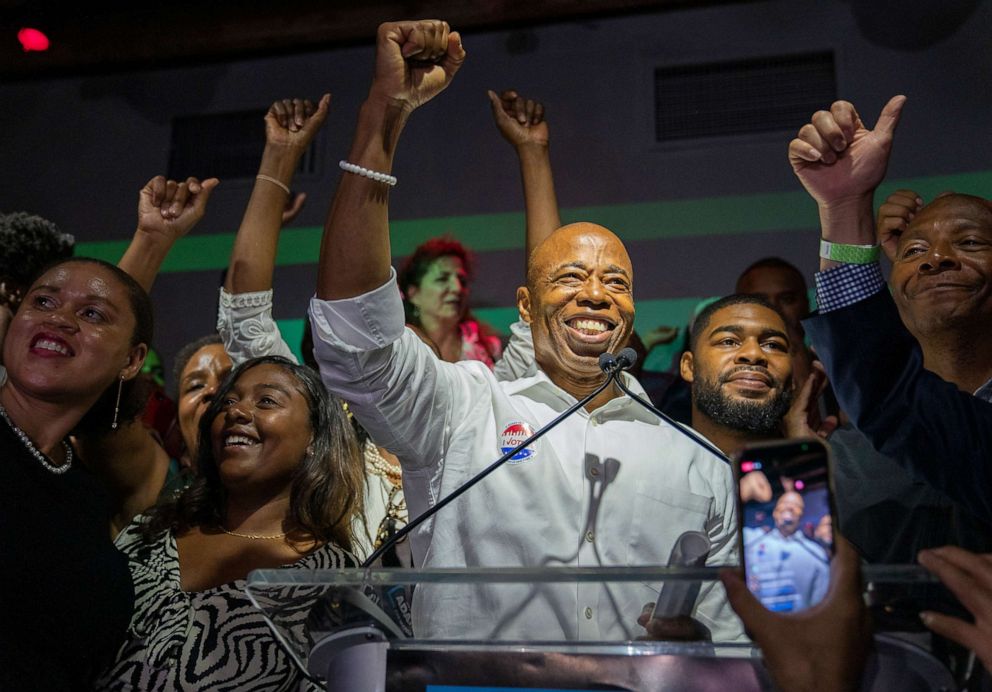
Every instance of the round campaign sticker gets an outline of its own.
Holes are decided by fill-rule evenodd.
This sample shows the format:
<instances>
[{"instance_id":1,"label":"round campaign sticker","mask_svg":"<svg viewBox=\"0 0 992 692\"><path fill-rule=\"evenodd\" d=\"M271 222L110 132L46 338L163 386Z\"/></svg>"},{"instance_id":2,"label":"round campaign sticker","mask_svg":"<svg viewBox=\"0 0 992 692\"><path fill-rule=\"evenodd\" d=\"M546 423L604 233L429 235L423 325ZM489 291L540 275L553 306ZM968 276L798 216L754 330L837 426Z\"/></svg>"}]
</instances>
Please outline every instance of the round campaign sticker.
<instances>
[{"instance_id":1,"label":"round campaign sticker","mask_svg":"<svg viewBox=\"0 0 992 692\"><path fill-rule=\"evenodd\" d=\"M511 451L514 447L533 435L533 430L530 425L524 422L515 421L507 425L501 433L499 442L502 453L505 454ZM534 446L528 446L515 454L507 463L515 464L532 459L535 454Z\"/></svg>"}]
</instances>

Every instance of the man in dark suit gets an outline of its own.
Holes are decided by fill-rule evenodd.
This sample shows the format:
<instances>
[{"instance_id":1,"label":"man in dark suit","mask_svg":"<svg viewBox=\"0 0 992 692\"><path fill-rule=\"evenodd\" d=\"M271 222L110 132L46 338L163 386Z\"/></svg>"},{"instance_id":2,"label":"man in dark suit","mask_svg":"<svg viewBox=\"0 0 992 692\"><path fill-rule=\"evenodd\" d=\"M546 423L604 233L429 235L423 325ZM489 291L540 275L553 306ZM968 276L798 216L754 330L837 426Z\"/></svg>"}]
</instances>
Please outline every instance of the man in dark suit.
<instances>
[{"instance_id":1,"label":"man in dark suit","mask_svg":"<svg viewBox=\"0 0 992 692\"><path fill-rule=\"evenodd\" d=\"M912 215L905 227L892 229L881 239L893 260L890 297L881 276L872 207L874 191L885 175L894 133L905 98L897 95L884 107L874 131L867 129L851 103L837 101L829 111L819 111L790 144L790 160L798 177L819 205L822 229L821 270L817 277L819 314L805 323L844 409L877 449L984 520L992 519L992 398L992 208L986 200L968 195L944 195Z\"/></svg>"}]
</instances>

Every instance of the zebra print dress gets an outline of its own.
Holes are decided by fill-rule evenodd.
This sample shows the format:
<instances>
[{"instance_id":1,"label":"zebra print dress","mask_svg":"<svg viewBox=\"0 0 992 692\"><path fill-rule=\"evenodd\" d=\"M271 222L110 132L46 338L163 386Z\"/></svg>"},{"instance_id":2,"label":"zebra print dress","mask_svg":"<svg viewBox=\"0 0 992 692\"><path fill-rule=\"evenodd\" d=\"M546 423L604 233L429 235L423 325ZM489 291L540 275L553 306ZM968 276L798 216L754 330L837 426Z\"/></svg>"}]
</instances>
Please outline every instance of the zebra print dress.
<instances>
[{"instance_id":1,"label":"zebra print dress","mask_svg":"<svg viewBox=\"0 0 992 692\"><path fill-rule=\"evenodd\" d=\"M201 592L186 592L181 589L177 547L174 535L170 531L153 543L146 543L138 533L140 517L117 538L116 545L128 558L135 589L135 609L126 638L114 663L97 684L98 690L185 691L232 691L273 692L322 689L304 679L279 645L265 621L244 592L245 580L239 580ZM338 569L358 566L352 554L332 545L325 545L288 567L300 569ZM280 617L283 631L289 630L291 639L305 643L305 622L312 601L301 600L297 591L292 611ZM307 587L315 601L321 590Z\"/></svg>"}]
</instances>

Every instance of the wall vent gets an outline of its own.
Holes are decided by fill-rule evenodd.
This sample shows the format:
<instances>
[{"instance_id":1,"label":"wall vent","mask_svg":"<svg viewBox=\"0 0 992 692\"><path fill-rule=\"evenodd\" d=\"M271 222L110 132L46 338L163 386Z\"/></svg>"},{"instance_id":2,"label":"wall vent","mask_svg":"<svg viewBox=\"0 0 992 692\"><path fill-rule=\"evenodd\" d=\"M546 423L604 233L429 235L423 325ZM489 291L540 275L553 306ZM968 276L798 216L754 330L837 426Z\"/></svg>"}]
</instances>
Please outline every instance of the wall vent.
<instances>
[{"instance_id":1,"label":"wall vent","mask_svg":"<svg viewBox=\"0 0 992 692\"><path fill-rule=\"evenodd\" d=\"M655 68L655 137L658 142L785 130L797 130L817 110L827 108L837 98L834 58L832 51L808 54L767 57L740 61L661 67Z\"/></svg>"},{"instance_id":2,"label":"wall vent","mask_svg":"<svg viewBox=\"0 0 992 692\"><path fill-rule=\"evenodd\" d=\"M173 179L183 179L189 176L204 177L217 177L221 179L252 178L256 175L265 142L263 117L265 110L176 117L172 122L168 176ZM318 134L303 157L297 173L314 174L320 173L317 153L322 132Z\"/></svg>"}]
</instances>

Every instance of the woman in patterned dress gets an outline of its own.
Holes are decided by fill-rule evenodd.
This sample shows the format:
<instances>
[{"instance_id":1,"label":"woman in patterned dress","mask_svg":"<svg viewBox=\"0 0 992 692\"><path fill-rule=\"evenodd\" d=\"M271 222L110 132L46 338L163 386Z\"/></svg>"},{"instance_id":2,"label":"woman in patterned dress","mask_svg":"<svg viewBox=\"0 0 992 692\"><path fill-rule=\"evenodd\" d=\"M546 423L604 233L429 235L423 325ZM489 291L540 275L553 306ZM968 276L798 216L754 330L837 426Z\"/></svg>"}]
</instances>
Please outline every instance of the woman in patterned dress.
<instances>
[{"instance_id":1,"label":"woman in patterned dress","mask_svg":"<svg viewBox=\"0 0 992 692\"><path fill-rule=\"evenodd\" d=\"M364 477L358 445L340 404L331 400L315 372L272 355L247 361L233 371L201 418L197 480L174 499L139 518L117 538L117 545L127 556L135 584L136 605L127 640L98 688L120 690L274 690L305 689L309 683L299 674L244 593L245 578L251 570L278 567L332 569L357 565L351 553L353 517L361 511ZM293 635L301 636L308 608L301 606Z\"/></svg>"}]
</instances>

